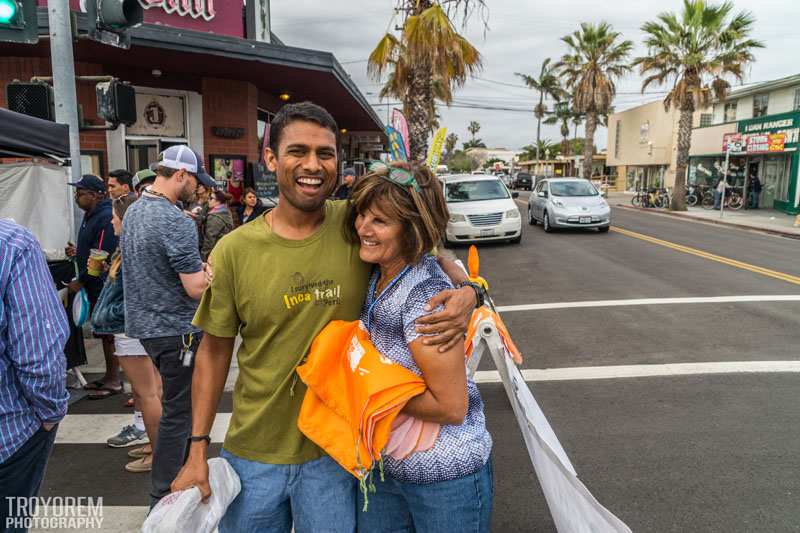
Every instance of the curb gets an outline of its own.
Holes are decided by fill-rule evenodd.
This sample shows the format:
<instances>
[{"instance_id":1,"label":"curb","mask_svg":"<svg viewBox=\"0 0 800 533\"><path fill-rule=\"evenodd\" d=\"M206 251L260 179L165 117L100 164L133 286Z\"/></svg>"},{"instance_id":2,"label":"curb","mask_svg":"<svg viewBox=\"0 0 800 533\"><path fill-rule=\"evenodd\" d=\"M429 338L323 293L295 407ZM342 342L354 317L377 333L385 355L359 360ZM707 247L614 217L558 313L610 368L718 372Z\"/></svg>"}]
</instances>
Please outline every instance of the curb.
<instances>
[{"instance_id":1,"label":"curb","mask_svg":"<svg viewBox=\"0 0 800 533\"><path fill-rule=\"evenodd\" d=\"M631 206L617 203L615 207L652 214L668 216L685 220L704 223L709 223L724 226L755 231L800 240L800 234L789 232L776 229L718 220L695 217L690 215L679 212L656 210L658 208L647 208Z\"/></svg>"}]
</instances>

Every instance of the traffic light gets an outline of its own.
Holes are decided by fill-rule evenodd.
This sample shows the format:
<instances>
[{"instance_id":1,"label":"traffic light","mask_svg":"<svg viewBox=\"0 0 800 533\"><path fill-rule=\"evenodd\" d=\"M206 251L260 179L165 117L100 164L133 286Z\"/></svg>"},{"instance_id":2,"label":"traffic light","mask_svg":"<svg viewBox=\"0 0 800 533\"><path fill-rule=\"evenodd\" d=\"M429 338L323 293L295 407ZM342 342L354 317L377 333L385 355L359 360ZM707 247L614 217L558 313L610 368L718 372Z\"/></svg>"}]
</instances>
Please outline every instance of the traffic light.
<instances>
[{"instance_id":1,"label":"traffic light","mask_svg":"<svg viewBox=\"0 0 800 533\"><path fill-rule=\"evenodd\" d=\"M15 80L7 84L6 93L7 101L9 110L43 119L53 121L55 120L54 101L53 89L49 84L42 82L22 82Z\"/></svg>"},{"instance_id":2,"label":"traffic light","mask_svg":"<svg viewBox=\"0 0 800 533\"><path fill-rule=\"evenodd\" d=\"M0 42L11 42L31 44L36 44L38 41L38 28L36 0L0 0Z\"/></svg>"},{"instance_id":3,"label":"traffic light","mask_svg":"<svg viewBox=\"0 0 800 533\"><path fill-rule=\"evenodd\" d=\"M138 0L86 0L86 9L89 27L89 38L103 43L127 49L130 45L130 38L126 30L140 25L143 21L144 16L142 7Z\"/></svg>"},{"instance_id":4,"label":"traffic light","mask_svg":"<svg viewBox=\"0 0 800 533\"><path fill-rule=\"evenodd\" d=\"M121 82L117 79L112 81L99 83L96 86L97 113L99 117L114 125L123 124L130 126L137 121L137 116L135 94L135 90L130 84Z\"/></svg>"}]
</instances>

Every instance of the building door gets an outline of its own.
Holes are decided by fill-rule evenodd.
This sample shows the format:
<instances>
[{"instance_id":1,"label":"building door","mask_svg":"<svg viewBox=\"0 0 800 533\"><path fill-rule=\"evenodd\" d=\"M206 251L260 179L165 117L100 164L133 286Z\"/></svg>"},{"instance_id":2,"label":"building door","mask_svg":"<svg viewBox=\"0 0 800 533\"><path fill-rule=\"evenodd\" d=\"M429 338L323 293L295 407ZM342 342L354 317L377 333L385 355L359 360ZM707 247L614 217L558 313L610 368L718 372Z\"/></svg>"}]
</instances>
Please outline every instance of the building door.
<instances>
[{"instance_id":1,"label":"building door","mask_svg":"<svg viewBox=\"0 0 800 533\"><path fill-rule=\"evenodd\" d=\"M158 142L156 140L152 141L127 141L127 158L128 170L134 173L144 169L148 168L150 164L157 161L159 150Z\"/></svg>"},{"instance_id":2,"label":"building door","mask_svg":"<svg viewBox=\"0 0 800 533\"><path fill-rule=\"evenodd\" d=\"M773 209L775 200L786 201L788 194L789 171L788 168L789 157L783 155L779 156L766 157L762 167L763 171L761 175L762 189L760 207Z\"/></svg>"}]
</instances>

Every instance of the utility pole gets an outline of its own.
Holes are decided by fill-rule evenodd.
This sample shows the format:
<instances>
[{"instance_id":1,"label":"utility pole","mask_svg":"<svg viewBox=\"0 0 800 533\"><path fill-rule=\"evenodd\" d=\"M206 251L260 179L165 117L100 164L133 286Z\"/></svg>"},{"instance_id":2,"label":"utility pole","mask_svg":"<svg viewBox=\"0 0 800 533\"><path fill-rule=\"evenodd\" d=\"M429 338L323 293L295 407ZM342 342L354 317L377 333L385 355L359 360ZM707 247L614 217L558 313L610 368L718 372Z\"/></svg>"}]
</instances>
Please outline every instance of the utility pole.
<instances>
[{"instance_id":1,"label":"utility pole","mask_svg":"<svg viewBox=\"0 0 800 533\"><path fill-rule=\"evenodd\" d=\"M51 57L51 65L53 77L56 122L69 125L69 132L71 167L71 175L80 180L81 173L80 136L79 131L77 97L76 92L72 38L69 4L66 0L48 0L48 14ZM68 223L70 227L70 235L75 233L75 214L74 209L70 200ZM69 193L68 198L73 197Z\"/></svg>"}]
</instances>

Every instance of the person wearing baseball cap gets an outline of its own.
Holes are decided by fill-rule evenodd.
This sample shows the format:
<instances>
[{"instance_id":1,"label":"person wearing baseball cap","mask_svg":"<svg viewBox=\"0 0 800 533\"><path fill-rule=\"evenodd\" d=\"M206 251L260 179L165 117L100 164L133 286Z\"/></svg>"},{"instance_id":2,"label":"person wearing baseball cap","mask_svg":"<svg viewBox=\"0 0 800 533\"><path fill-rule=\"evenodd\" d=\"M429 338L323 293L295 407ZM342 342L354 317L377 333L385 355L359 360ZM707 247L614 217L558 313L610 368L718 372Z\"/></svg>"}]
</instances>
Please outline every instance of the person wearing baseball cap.
<instances>
[{"instance_id":1,"label":"person wearing baseball cap","mask_svg":"<svg viewBox=\"0 0 800 533\"><path fill-rule=\"evenodd\" d=\"M116 248L118 240L113 230L111 201L106 194L106 186L102 179L94 175L84 174L80 180L69 184L75 188L75 202L85 213L77 236L77 246L68 242L65 251L67 256L75 259L78 269L78 277L68 285L69 294L75 294L85 287L92 313L104 283L104 274L90 273L88 267L89 257L93 249L105 251L109 258ZM113 337L99 336L102 340L106 366L105 373L102 378L84 386L90 393L90 398L97 399L120 393L122 388L118 372L118 366L114 352Z\"/></svg>"},{"instance_id":2,"label":"person wearing baseball cap","mask_svg":"<svg viewBox=\"0 0 800 533\"><path fill-rule=\"evenodd\" d=\"M146 187L154 182L156 177L156 173L148 168L139 171L135 173L132 182L133 187L136 194L140 197L142 189Z\"/></svg>"},{"instance_id":3,"label":"person wearing baseball cap","mask_svg":"<svg viewBox=\"0 0 800 533\"><path fill-rule=\"evenodd\" d=\"M191 324L200 299L210 280L210 270L201 259L196 224L177 204L190 205L193 201L199 184L212 189L217 185L204 169L202 156L186 145L175 145L164 150L153 167L154 181L126 211L121 238L121 247L126 336L139 340L161 375L163 386L161 423L153 452L151 476L151 505L155 504L170 491L170 485L183 464L191 425L191 386L195 352L202 336L201 330Z\"/></svg>"}]
</instances>

